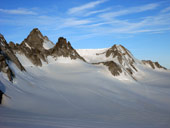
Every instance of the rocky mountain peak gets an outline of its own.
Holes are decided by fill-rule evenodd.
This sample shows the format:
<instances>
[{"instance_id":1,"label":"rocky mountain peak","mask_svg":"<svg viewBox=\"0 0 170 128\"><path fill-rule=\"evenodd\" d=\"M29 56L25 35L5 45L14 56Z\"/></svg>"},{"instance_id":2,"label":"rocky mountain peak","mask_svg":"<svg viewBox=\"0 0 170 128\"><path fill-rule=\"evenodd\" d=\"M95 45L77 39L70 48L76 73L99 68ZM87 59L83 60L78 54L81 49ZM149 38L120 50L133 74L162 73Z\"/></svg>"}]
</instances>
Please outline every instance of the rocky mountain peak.
<instances>
[{"instance_id":1,"label":"rocky mountain peak","mask_svg":"<svg viewBox=\"0 0 170 128\"><path fill-rule=\"evenodd\" d=\"M113 59L117 59L117 60L122 66L133 67L131 68L135 67L133 65L135 62L133 55L123 46L121 45L114 45L106 51L106 57L112 57Z\"/></svg>"},{"instance_id":2,"label":"rocky mountain peak","mask_svg":"<svg viewBox=\"0 0 170 128\"><path fill-rule=\"evenodd\" d=\"M42 34L39 30L38 28L34 28L27 37L21 44L17 45L14 46L11 42L10 47L17 47L12 50L16 50L14 51L17 52L24 54L34 65L38 66L42 66L42 62L41 61L47 62L46 57L47 57L49 53L47 49L44 48L44 44L48 43L49 42L53 43L50 41L49 41L48 37L42 35Z\"/></svg>"},{"instance_id":3,"label":"rocky mountain peak","mask_svg":"<svg viewBox=\"0 0 170 128\"><path fill-rule=\"evenodd\" d=\"M50 55L57 57L63 56L64 57L70 57L72 59L80 59L84 61L85 61L84 58L79 55L75 49L71 46L70 42L67 42L67 40L65 38L61 37L57 39L59 40L58 41L55 46L51 49L50 50Z\"/></svg>"},{"instance_id":4,"label":"rocky mountain peak","mask_svg":"<svg viewBox=\"0 0 170 128\"><path fill-rule=\"evenodd\" d=\"M119 73L124 73L129 75L134 79L135 79L134 74L134 73L138 71L136 67L135 66L136 62L134 57L133 56L125 47L121 45L116 45L116 44L114 45L110 48L106 50L106 51L102 53L96 54L97 56L104 55L105 55L106 58L104 60L106 61L102 62L99 63L101 63L108 67L108 68L111 72L113 76L121 74ZM112 71L116 70L115 71L115 72Z\"/></svg>"},{"instance_id":5,"label":"rocky mountain peak","mask_svg":"<svg viewBox=\"0 0 170 128\"><path fill-rule=\"evenodd\" d=\"M23 43L30 46L30 47L34 49L39 49L40 51L43 47L43 44L44 38L42 34L39 30L38 28L34 28L30 33L26 39L21 43Z\"/></svg>"},{"instance_id":6,"label":"rocky mountain peak","mask_svg":"<svg viewBox=\"0 0 170 128\"><path fill-rule=\"evenodd\" d=\"M59 38L57 43L54 46L53 42L50 41L47 36L43 36L40 31L36 28L34 28L30 33L26 39L20 44L16 45L15 44L11 42L10 45L10 47L16 52L14 53L24 54L34 65L38 66L42 66L42 61L47 62L48 62L47 57L50 56L58 57L62 56L65 57L69 57L72 59L76 59L78 58L84 61L85 61L73 48L71 45L65 38L61 37Z\"/></svg>"},{"instance_id":7,"label":"rocky mountain peak","mask_svg":"<svg viewBox=\"0 0 170 128\"><path fill-rule=\"evenodd\" d=\"M58 42L58 44L67 44L67 42L66 38L62 37L59 37Z\"/></svg>"},{"instance_id":8,"label":"rocky mountain peak","mask_svg":"<svg viewBox=\"0 0 170 128\"><path fill-rule=\"evenodd\" d=\"M3 35L1 33L0 36L0 46L4 47L8 47L8 45Z\"/></svg>"},{"instance_id":9,"label":"rocky mountain peak","mask_svg":"<svg viewBox=\"0 0 170 128\"><path fill-rule=\"evenodd\" d=\"M43 38L43 36L39 29L38 28L34 28L30 33L29 36L38 36L39 38Z\"/></svg>"},{"instance_id":10,"label":"rocky mountain peak","mask_svg":"<svg viewBox=\"0 0 170 128\"><path fill-rule=\"evenodd\" d=\"M9 43L9 47L13 49L15 49L15 43L11 41Z\"/></svg>"}]
</instances>

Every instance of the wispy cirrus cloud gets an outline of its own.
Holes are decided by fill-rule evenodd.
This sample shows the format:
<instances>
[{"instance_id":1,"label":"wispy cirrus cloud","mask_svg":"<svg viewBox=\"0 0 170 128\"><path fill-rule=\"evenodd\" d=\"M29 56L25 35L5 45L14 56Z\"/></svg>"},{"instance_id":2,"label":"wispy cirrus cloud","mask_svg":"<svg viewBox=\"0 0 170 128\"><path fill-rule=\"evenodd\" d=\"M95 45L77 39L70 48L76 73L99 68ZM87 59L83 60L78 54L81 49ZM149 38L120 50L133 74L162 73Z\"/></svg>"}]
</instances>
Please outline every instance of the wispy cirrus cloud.
<instances>
[{"instance_id":1,"label":"wispy cirrus cloud","mask_svg":"<svg viewBox=\"0 0 170 128\"><path fill-rule=\"evenodd\" d=\"M97 10L88 12L83 16L88 16L96 14L105 12L111 10L111 8L107 8L105 9Z\"/></svg>"},{"instance_id":2,"label":"wispy cirrus cloud","mask_svg":"<svg viewBox=\"0 0 170 128\"><path fill-rule=\"evenodd\" d=\"M170 7L168 7L164 9L161 11L163 13L170 12Z\"/></svg>"},{"instance_id":3,"label":"wispy cirrus cloud","mask_svg":"<svg viewBox=\"0 0 170 128\"><path fill-rule=\"evenodd\" d=\"M37 13L31 10L23 8L20 8L16 9L0 9L1 14L2 13L13 14L26 15L36 15Z\"/></svg>"},{"instance_id":4,"label":"wispy cirrus cloud","mask_svg":"<svg viewBox=\"0 0 170 128\"><path fill-rule=\"evenodd\" d=\"M158 7L160 5L157 3L151 3L153 4L148 4L140 6L132 7L120 10L121 11L117 11L105 13L100 15L100 17L105 18L111 18L125 15L130 14L132 14L142 12L152 10Z\"/></svg>"},{"instance_id":5,"label":"wispy cirrus cloud","mask_svg":"<svg viewBox=\"0 0 170 128\"><path fill-rule=\"evenodd\" d=\"M65 27L75 26L84 25L91 23L92 21L88 19L83 19L85 20L81 19L69 18L68 18L64 20L63 25Z\"/></svg>"},{"instance_id":6,"label":"wispy cirrus cloud","mask_svg":"<svg viewBox=\"0 0 170 128\"><path fill-rule=\"evenodd\" d=\"M99 1L90 2L86 4L76 7L71 8L68 10L68 14L72 14L79 13L85 10L93 8L98 5L107 1L108 0L97 0Z\"/></svg>"},{"instance_id":7,"label":"wispy cirrus cloud","mask_svg":"<svg viewBox=\"0 0 170 128\"><path fill-rule=\"evenodd\" d=\"M170 18L169 7L161 9L157 7L161 6L161 3L154 3L146 4L138 6L126 7L122 7L117 11L113 11L116 10L108 6L100 7L98 9L97 5L104 3L107 0L97 0L92 2L84 4L78 7L70 8L66 13L62 13L67 16L46 15L48 13L42 14L38 14L31 9L27 10L21 9L14 9L17 10L21 10L18 12L13 11L8 14L28 14L26 15L17 17L17 21L15 17L11 16L6 19L6 17L0 19L0 24L7 24L9 23L18 26L25 26L25 24L28 26L36 26L42 28L47 28L54 31L58 30L62 31L67 29L67 33L74 33L86 35L90 35L90 37L99 35L116 34L125 34L148 33L153 33L169 31L170 25ZM149 12L141 16L135 16L132 18L127 17L129 16L124 17L124 15L135 15L138 13L142 13L144 12ZM157 9L156 13L152 14L149 10L155 10ZM83 15L76 15L82 13L83 11ZM42 10L38 10L39 12Z\"/></svg>"}]
</instances>

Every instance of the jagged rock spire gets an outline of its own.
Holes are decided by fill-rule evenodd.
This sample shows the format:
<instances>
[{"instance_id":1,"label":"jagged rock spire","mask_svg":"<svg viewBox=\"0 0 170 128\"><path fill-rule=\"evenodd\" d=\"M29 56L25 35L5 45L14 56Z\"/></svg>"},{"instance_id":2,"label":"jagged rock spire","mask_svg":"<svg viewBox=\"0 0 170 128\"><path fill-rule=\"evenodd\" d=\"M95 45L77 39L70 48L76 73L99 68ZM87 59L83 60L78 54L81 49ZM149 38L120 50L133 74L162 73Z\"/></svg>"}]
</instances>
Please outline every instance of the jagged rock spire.
<instances>
[{"instance_id":1,"label":"jagged rock spire","mask_svg":"<svg viewBox=\"0 0 170 128\"><path fill-rule=\"evenodd\" d=\"M22 43L27 43L27 45L28 45L32 48L42 50L43 46L43 38L44 38L42 34L39 30L38 28L34 28L30 33L28 36Z\"/></svg>"},{"instance_id":2,"label":"jagged rock spire","mask_svg":"<svg viewBox=\"0 0 170 128\"><path fill-rule=\"evenodd\" d=\"M62 37L59 38L55 46L50 40L49 40L47 36L43 36L41 32L37 29L39 28L34 28L30 33L26 39L20 44L18 45L14 45L11 41L10 46L10 47L14 49L15 52L19 52L24 54L34 65L38 66L42 66L42 61L49 63L48 62L47 57L50 56L58 57L62 56L65 57L69 57L72 59L77 59L77 58L82 60L85 61L76 51L66 39ZM53 47L51 48L45 48L46 43L48 43Z\"/></svg>"},{"instance_id":3,"label":"jagged rock spire","mask_svg":"<svg viewBox=\"0 0 170 128\"><path fill-rule=\"evenodd\" d=\"M50 50L50 54L53 56L57 57L61 56L66 57L70 57L72 59L80 59L84 61L85 61L84 58L79 55L75 49L71 46L70 42L67 42L67 40L65 38L61 37L58 39L58 41L54 47Z\"/></svg>"}]
</instances>

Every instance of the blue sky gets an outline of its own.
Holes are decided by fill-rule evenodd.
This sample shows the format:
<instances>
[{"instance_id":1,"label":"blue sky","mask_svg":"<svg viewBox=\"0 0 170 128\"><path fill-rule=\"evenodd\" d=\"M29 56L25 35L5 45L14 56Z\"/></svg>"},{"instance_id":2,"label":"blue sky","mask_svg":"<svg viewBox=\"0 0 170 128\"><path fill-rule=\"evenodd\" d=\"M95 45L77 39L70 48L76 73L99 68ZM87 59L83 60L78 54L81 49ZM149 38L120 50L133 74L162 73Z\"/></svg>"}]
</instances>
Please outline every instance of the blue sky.
<instances>
[{"instance_id":1,"label":"blue sky","mask_svg":"<svg viewBox=\"0 0 170 128\"><path fill-rule=\"evenodd\" d=\"M114 44L121 44L131 51L134 56L139 59L150 59L154 61L158 61L164 66L170 68L170 0L61 0L28 0L1 0L0 9L0 33L4 35L7 41L12 41L20 43L29 33L33 28L38 27L43 34L48 36L55 44L59 36L65 37L70 41L74 48L105 48L110 47Z\"/></svg>"}]
</instances>

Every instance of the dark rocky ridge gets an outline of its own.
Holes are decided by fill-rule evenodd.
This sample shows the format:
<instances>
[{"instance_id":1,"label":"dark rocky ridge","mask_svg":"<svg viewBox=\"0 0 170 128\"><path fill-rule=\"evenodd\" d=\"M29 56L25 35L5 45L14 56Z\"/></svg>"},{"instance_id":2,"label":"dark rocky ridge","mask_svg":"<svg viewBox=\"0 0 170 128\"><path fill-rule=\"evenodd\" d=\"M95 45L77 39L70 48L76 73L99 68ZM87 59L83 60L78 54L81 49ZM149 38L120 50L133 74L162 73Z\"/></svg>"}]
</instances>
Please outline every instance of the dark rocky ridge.
<instances>
[{"instance_id":1,"label":"dark rocky ridge","mask_svg":"<svg viewBox=\"0 0 170 128\"><path fill-rule=\"evenodd\" d=\"M10 68L6 61L6 57L2 54L0 54L0 73L1 71L5 73L6 73L9 80L12 81L14 76L15 76L11 69Z\"/></svg>"},{"instance_id":2,"label":"dark rocky ridge","mask_svg":"<svg viewBox=\"0 0 170 128\"><path fill-rule=\"evenodd\" d=\"M38 29L39 28L34 28L30 33L26 39L24 39L24 40L21 44L21 45L26 43L32 48L40 50L38 51L43 51L44 50L43 45L43 43L44 39L43 41L44 38L42 34Z\"/></svg>"},{"instance_id":3,"label":"dark rocky ridge","mask_svg":"<svg viewBox=\"0 0 170 128\"><path fill-rule=\"evenodd\" d=\"M132 56L131 54L130 56L130 53L125 47L121 45L117 46L118 45L113 45L111 48L106 51L106 57L109 57L111 54L113 58L117 57L119 62L122 66L126 66L124 65L123 64L124 61L124 64L128 65L129 68L128 69L133 75L133 68L137 73L137 70L134 65L135 61ZM123 50L118 49L120 48ZM129 58L124 57L126 56Z\"/></svg>"},{"instance_id":4,"label":"dark rocky ridge","mask_svg":"<svg viewBox=\"0 0 170 128\"><path fill-rule=\"evenodd\" d=\"M46 58L48 55L48 50L44 49L43 44L44 40L46 39L37 28L36 28L32 30L26 39L23 40L21 44L16 44L15 46L15 44L11 42L9 45L13 50L16 53L24 54L34 65L38 66L42 66L42 64L41 60L45 61L46 62L47 62Z\"/></svg>"},{"instance_id":5,"label":"dark rocky ridge","mask_svg":"<svg viewBox=\"0 0 170 128\"><path fill-rule=\"evenodd\" d=\"M12 81L15 76L13 72L10 67L9 68L8 62L11 61L22 71L25 71L25 69L20 62L13 52L12 50L7 43L4 37L2 37L4 36L0 34L0 71L1 71L7 74L8 79L11 81Z\"/></svg>"},{"instance_id":6,"label":"dark rocky ridge","mask_svg":"<svg viewBox=\"0 0 170 128\"><path fill-rule=\"evenodd\" d=\"M109 61L103 62L102 61L98 63L93 63L96 64L102 64L108 67L109 71L111 72L113 76L117 76L121 74L122 73L128 74L130 76L135 80L136 80L135 77L135 73L138 72L138 69L135 67L138 62L136 62L136 61L131 53L126 48L121 45L113 45L112 47L105 51L106 52L95 54L98 55L102 55L102 54L106 56L106 58L110 58ZM143 64L149 64L153 69L157 68L161 69L165 69L166 71L166 68L162 66L157 62L147 61L142 61ZM111 59L112 58L114 59Z\"/></svg>"},{"instance_id":7,"label":"dark rocky ridge","mask_svg":"<svg viewBox=\"0 0 170 128\"><path fill-rule=\"evenodd\" d=\"M93 63L94 64L102 64L108 67L109 71L111 72L113 76L119 76L120 74L121 72L122 74L122 69L121 68L118 64L113 61L109 61L105 62Z\"/></svg>"},{"instance_id":8,"label":"dark rocky ridge","mask_svg":"<svg viewBox=\"0 0 170 128\"><path fill-rule=\"evenodd\" d=\"M113 59L117 58L117 59L119 63L120 64L116 64L121 66L119 67L126 67L125 70L126 73L127 71L129 75L130 74L133 78L133 74L138 71L137 68L135 68L134 64L136 63L133 57L129 51L124 47L121 45L114 45L106 51L102 53L96 55L105 54L106 57L109 58L107 57L112 57ZM110 61L107 63L111 63ZM113 60L112 61L115 63ZM112 74L114 74L113 72Z\"/></svg>"},{"instance_id":9,"label":"dark rocky ridge","mask_svg":"<svg viewBox=\"0 0 170 128\"><path fill-rule=\"evenodd\" d=\"M8 59L15 63L18 68L22 71L25 70L25 69L19 61L17 57L15 55L12 49L10 48L5 39L3 36L3 35L0 34L0 52L4 54Z\"/></svg>"},{"instance_id":10,"label":"dark rocky ridge","mask_svg":"<svg viewBox=\"0 0 170 128\"><path fill-rule=\"evenodd\" d=\"M4 35L0 35L0 71L6 73L10 81L12 81L12 80L15 75L12 71L7 62L10 60L11 61L16 64L16 65L21 71L25 71L25 69L19 61L17 57L16 56L17 52L19 54L24 54L34 65L38 66L42 66L42 61L47 62L47 57L49 56L58 57L62 56L65 57L69 57L72 59L80 59L84 61L85 62L84 58L79 55L75 49L71 46L70 42L67 42L65 38L61 37L58 40L58 41L54 47L50 49L45 49L43 46L44 41L52 43L48 38L47 36L43 36L41 32L37 29L39 28L34 28L30 33L26 39L23 40L21 44L15 44L14 42L10 41L9 44L8 44L3 36Z\"/></svg>"},{"instance_id":11,"label":"dark rocky ridge","mask_svg":"<svg viewBox=\"0 0 170 128\"><path fill-rule=\"evenodd\" d=\"M77 59L77 58L84 61L85 63L85 59L79 55L75 49L71 46L70 42L67 42L67 40L65 38L61 37L58 39L58 41L55 46L51 49L49 51L50 55L51 55L55 57L59 57L61 56L66 57L70 57L72 59Z\"/></svg>"},{"instance_id":12,"label":"dark rocky ridge","mask_svg":"<svg viewBox=\"0 0 170 128\"><path fill-rule=\"evenodd\" d=\"M129 60L128 60L130 64L133 64L135 61L134 60L129 53L129 52L126 48L121 45L118 46L121 47L123 49L124 53L120 50L119 50L117 45L113 45L111 48L106 51L106 57L109 57L111 54L113 58L117 57L120 64L122 64L123 60L123 56L126 55L129 57Z\"/></svg>"},{"instance_id":13,"label":"dark rocky ridge","mask_svg":"<svg viewBox=\"0 0 170 128\"><path fill-rule=\"evenodd\" d=\"M56 44L53 48L46 50L43 46L44 41L50 41L47 36L43 36L40 31L36 28L32 30L28 36L20 45L18 44L15 45L14 43L10 42L10 46L14 51L16 53L24 54L34 65L38 66L42 66L42 61L47 62L47 56L59 57L61 56L65 57L69 57L72 59L76 59L78 58L84 61L85 61L76 51L71 45L69 42L67 43L66 39L62 37L59 38L57 43Z\"/></svg>"},{"instance_id":14,"label":"dark rocky ridge","mask_svg":"<svg viewBox=\"0 0 170 128\"><path fill-rule=\"evenodd\" d=\"M149 64L152 68L153 69L157 68L167 70L165 67L161 66L158 62L154 62L150 60L142 60L142 63L146 65L147 64Z\"/></svg>"}]
</instances>

